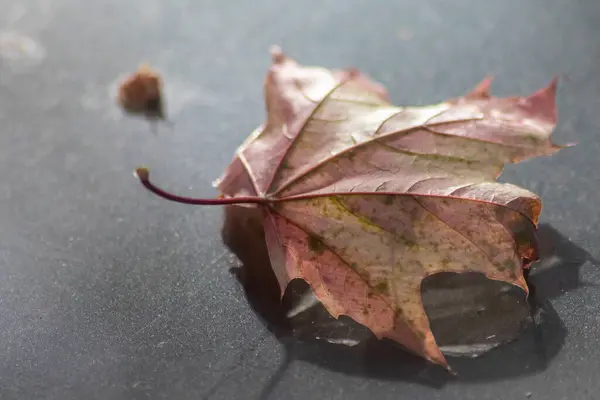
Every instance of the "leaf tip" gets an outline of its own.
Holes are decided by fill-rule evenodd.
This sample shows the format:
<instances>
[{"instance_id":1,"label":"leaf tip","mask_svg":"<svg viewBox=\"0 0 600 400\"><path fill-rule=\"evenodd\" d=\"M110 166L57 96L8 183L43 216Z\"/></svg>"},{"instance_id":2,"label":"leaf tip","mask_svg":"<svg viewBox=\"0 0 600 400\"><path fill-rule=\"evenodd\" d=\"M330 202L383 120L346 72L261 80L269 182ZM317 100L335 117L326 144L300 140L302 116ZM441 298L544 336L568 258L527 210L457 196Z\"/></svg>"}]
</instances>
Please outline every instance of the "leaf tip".
<instances>
[{"instance_id":1,"label":"leaf tip","mask_svg":"<svg viewBox=\"0 0 600 400\"><path fill-rule=\"evenodd\" d=\"M558 76L556 76L551 80L550 84L522 100L520 106L525 110L539 115L554 125L557 120L557 110L555 101L558 83Z\"/></svg>"},{"instance_id":2,"label":"leaf tip","mask_svg":"<svg viewBox=\"0 0 600 400\"><path fill-rule=\"evenodd\" d=\"M556 145L561 149L573 147L578 145L578 143L576 142L571 142L566 144L560 145Z\"/></svg>"},{"instance_id":3,"label":"leaf tip","mask_svg":"<svg viewBox=\"0 0 600 400\"><path fill-rule=\"evenodd\" d=\"M493 78L491 75L488 75L472 90L465 97L469 98L486 99L490 98L490 89Z\"/></svg>"},{"instance_id":4,"label":"leaf tip","mask_svg":"<svg viewBox=\"0 0 600 400\"><path fill-rule=\"evenodd\" d=\"M525 292L526 297L528 297L530 293L529 288L529 287L525 278L523 275L520 275L513 283L513 285L521 289Z\"/></svg>"},{"instance_id":5,"label":"leaf tip","mask_svg":"<svg viewBox=\"0 0 600 400\"><path fill-rule=\"evenodd\" d=\"M452 369L448 364L447 366L445 366L446 371L450 373L452 376L457 377L458 375L458 373Z\"/></svg>"},{"instance_id":6,"label":"leaf tip","mask_svg":"<svg viewBox=\"0 0 600 400\"><path fill-rule=\"evenodd\" d=\"M531 96L540 95L545 95L551 99L553 102L555 98L558 86L559 75L555 75L550 82L549 85L535 93Z\"/></svg>"},{"instance_id":7,"label":"leaf tip","mask_svg":"<svg viewBox=\"0 0 600 400\"><path fill-rule=\"evenodd\" d=\"M386 88L380 83L372 79L367 75L362 73L358 68L354 67L348 67L343 70L339 71L335 71L335 74L340 81L354 81L354 83L360 86L362 90L372 92L378 96L382 100L389 103L390 99L389 94Z\"/></svg>"},{"instance_id":8,"label":"leaf tip","mask_svg":"<svg viewBox=\"0 0 600 400\"><path fill-rule=\"evenodd\" d=\"M435 350L431 350L426 351L425 355L428 360L429 361L442 367L448 371L448 372L453 373L452 370L445 357L439 348L435 344Z\"/></svg>"},{"instance_id":9,"label":"leaf tip","mask_svg":"<svg viewBox=\"0 0 600 400\"><path fill-rule=\"evenodd\" d=\"M281 47L277 45L273 45L269 47L269 52L271 56L272 62L274 64L283 64L287 57L286 56Z\"/></svg>"}]
</instances>

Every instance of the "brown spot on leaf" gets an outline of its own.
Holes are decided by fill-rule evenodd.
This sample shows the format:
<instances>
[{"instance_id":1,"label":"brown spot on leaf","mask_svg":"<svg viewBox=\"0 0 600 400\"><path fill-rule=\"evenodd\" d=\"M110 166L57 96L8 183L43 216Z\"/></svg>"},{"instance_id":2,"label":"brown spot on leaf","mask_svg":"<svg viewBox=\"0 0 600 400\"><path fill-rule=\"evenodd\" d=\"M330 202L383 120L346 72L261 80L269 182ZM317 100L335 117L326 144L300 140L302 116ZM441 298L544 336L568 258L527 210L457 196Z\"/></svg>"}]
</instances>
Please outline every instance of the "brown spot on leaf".
<instances>
[{"instance_id":1,"label":"brown spot on leaf","mask_svg":"<svg viewBox=\"0 0 600 400\"><path fill-rule=\"evenodd\" d=\"M308 238L308 244L309 248L311 251L320 255L321 254L326 250L326 248L322 241L317 237L314 235L309 235Z\"/></svg>"},{"instance_id":2,"label":"brown spot on leaf","mask_svg":"<svg viewBox=\"0 0 600 400\"><path fill-rule=\"evenodd\" d=\"M378 292L385 295L389 295L389 287L387 282L386 281L382 281L375 285L374 289Z\"/></svg>"},{"instance_id":3,"label":"brown spot on leaf","mask_svg":"<svg viewBox=\"0 0 600 400\"><path fill-rule=\"evenodd\" d=\"M394 196L392 195L383 195L385 196L381 196L381 201L386 205L392 205L394 201Z\"/></svg>"}]
</instances>

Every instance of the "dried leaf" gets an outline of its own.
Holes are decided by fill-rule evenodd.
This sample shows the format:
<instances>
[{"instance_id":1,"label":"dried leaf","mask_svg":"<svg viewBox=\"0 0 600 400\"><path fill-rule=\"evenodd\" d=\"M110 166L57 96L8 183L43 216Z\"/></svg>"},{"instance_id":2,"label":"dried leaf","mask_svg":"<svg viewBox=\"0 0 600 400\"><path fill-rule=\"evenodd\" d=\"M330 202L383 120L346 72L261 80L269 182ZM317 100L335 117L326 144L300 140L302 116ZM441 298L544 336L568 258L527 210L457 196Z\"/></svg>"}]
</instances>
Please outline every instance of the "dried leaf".
<instances>
[{"instance_id":1,"label":"dried leaf","mask_svg":"<svg viewBox=\"0 0 600 400\"><path fill-rule=\"evenodd\" d=\"M384 88L355 70L332 70L301 66L277 48L272 49L273 62L265 81L267 121L246 140L216 186L224 197L216 199L188 199L166 193L149 182L147 169L137 170L144 186L166 199L195 204L252 204L262 209L268 251L282 294L289 282L297 277L308 282L315 294L333 316L346 315L369 328L379 338L389 338L433 362L449 368L435 341L421 299L420 284L427 276L442 272L480 272L489 278L504 281L528 291L522 271L539 258L536 233L542 202L536 195L517 186L496 182L505 164L553 153L563 147L552 144L551 133L557 120L555 102L556 78L549 86L528 97L499 98L489 95L490 78L485 80L466 96L424 107L399 107L391 104Z\"/></svg>"}]
</instances>

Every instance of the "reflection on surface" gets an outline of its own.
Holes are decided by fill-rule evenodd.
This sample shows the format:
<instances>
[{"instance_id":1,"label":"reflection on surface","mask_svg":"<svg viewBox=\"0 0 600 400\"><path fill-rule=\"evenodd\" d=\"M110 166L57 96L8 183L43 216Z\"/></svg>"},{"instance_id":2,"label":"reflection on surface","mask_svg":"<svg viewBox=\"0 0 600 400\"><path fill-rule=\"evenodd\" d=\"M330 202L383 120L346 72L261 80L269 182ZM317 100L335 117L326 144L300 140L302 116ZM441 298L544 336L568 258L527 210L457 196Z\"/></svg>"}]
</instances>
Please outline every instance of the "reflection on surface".
<instances>
[{"instance_id":1,"label":"reflection on surface","mask_svg":"<svg viewBox=\"0 0 600 400\"><path fill-rule=\"evenodd\" d=\"M536 325L532 323L524 294L518 289L504 283L491 281L477 274L439 274L426 279L422 285L423 301L431 321L432 330L461 381L473 381L502 379L536 372L545 369L548 361L558 353L566 335L565 329L549 300L579 285L579 268L591 258L588 253L565 239L552 226L542 225L539 232L542 258L529 277L535 296L533 300L537 306ZM394 343L387 340L379 341L366 328L343 316L337 320L332 318L312 294L306 283L300 280L292 281L280 302L278 284L270 266L259 212L252 208L231 206L226 209L222 235L225 243L240 259L242 266L233 271L243 286L249 302L268 328L286 347L289 362L299 359L348 374L357 374L382 379L395 379L416 381L431 386L438 386L453 378L442 370L407 353ZM470 359L495 348L483 357Z\"/></svg>"}]
</instances>

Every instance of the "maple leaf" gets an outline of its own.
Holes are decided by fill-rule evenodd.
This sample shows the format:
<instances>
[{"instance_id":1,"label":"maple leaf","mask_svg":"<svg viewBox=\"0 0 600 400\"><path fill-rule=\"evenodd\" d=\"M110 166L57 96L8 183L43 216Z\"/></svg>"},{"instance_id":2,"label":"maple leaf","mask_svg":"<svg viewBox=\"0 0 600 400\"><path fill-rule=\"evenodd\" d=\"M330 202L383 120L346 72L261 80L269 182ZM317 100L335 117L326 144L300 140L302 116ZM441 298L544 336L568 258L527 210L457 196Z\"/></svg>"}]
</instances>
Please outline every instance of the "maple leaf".
<instances>
[{"instance_id":1,"label":"maple leaf","mask_svg":"<svg viewBox=\"0 0 600 400\"><path fill-rule=\"evenodd\" d=\"M192 204L234 204L259 207L264 215L264 230L271 263L283 293L291 279L304 279L334 318L344 314L369 328L378 338L389 338L430 361L450 368L435 341L421 298L421 283L427 276L442 272L480 272L490 279L508 282L529 293L522 271L539 258L536 233L542 202L536 195L518 186L496 182L505 164L552 153L564 147L553 144L550 137L557 120L555 102L556 78L549 86L528 97L496 98L489 94L490 79L486 79L468 95L430 106L402 107L391 105L385 88L354 69L338 70L302 66L275 47L265 83L267 120L243 144L221 178L214 184L222 194L218 199L191 199L167 193L150 182L147 169L137 169L137 175L147 188L166 199Z\"/></svg>"}]
</instances>

